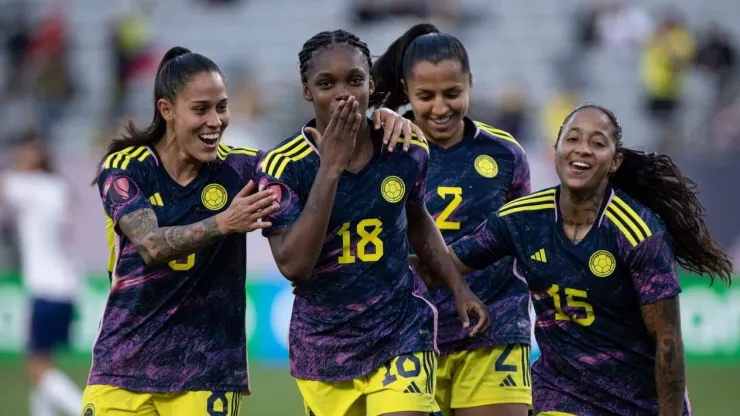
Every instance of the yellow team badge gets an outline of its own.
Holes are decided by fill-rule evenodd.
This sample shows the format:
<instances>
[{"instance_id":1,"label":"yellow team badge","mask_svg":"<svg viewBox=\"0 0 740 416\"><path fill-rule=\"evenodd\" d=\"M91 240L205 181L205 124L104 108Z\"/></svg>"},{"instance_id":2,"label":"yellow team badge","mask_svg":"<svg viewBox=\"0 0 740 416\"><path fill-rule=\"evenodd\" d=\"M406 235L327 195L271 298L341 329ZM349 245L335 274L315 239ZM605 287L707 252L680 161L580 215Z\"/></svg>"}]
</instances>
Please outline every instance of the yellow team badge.
<instances>
[{"instance_id":1,"label":"yellow team badge","mask_svg":"<svg viewBox=\"0 0 740 416\"><path fill-rule=\"evenodd\" d=\"M218 184L208 184L203 190L201 196L202 202L205 207L211 210L219 210L225 206L228 198L227 193L224 187Z\"/></svg>"},{"instance_id":2,"label":"yellow team badge","mask_svg":"<svg viewBox=\"0 0 740 416\"><path fill-rule=\"evenodd\" d=\"M613 273L616 267L616 261L614 257L610 252L603 250L599 250L592 254L589 260L589 267L592 273L599 278L603 278L607 277Z\"/></svg>"},{"instance_id":3,"label":"yellow team badge","mask_svg":"<svg viewBox=\"0 0 740 416\"><path fill-rule=\"evenodd\" d=\"M477 172L482 176L486 178L494 178L498 173L498 167L496 161L491 157L487 155L479 155L474 162L474 166Z\"/></svg>"},{"instance_id":4,"label":"yellow team badge","mask_svg":"<svg viewBox=\"0 0 740 416\"><path fill-rule=\"evenodd\" d=\"M385 200L391 203L396 203L402 200L405 194L405 185L402 179L396 176L389 176L382 181L381 188L381 194Z\"/></svg>"}]
</instances>

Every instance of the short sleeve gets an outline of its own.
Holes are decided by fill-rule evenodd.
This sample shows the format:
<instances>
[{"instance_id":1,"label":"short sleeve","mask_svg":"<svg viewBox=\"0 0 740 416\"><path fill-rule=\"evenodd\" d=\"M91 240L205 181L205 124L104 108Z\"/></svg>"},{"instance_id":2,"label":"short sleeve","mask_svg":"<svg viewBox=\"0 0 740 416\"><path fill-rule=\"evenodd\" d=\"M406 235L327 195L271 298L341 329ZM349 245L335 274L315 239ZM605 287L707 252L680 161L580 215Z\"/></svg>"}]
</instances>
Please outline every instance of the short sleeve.
<instances>
[{"instance_id":1,"label":"short sleeve","mask_svg":"<svg viewBox=\"0 0 740 416\"><path fill-rule=\"evenodd\" d=\"M421 206L425 204L425 200L424 197L426 192L427 176L429 157L428 148L421 145L412 145L410 152L411 152L410 156L413 157L417 164L418 168L418 174L414 183L409 192L406 204L409 206ZM425 145L427 143L421 142Z\"/></svg>"},{"instance_id":2,"label":"short sleeve","mask_svg":"<svg viewBox=\"0 0 740 416\"><path fill-rule=\"evenodd\" d=\"M259 190L271 188L276 194L279 205L279 208L267 216L263 218L263 221L268 221L272 223L270 227L262 230L263 236L268 236L279 229L291 227L299 217L303 209L304 205L297 190L300 189L299 183L296 178L298 176L291 169L287 169L277 178L268 174L258 167L256 173L256 179L259 185Z\"/></svg>"},{"instance_id":3,"label":"short sleeve","mask_svg":"<svg viewBox=\"0 0 740 416\"><path fill-rule=\"evenodd\" d=\"M139 164L130 164L127 170L112 168L103 168L98 175L98 185L105 212L112 220L116 226L121 218L135 211L151 207L144 190L144 176L139 170Z\"/></svg>"},{"instance_id":4,"label":"short sleeve","mask_svg":"<svg viewBox=\"0 0 740 416\"><path fill-rule=\"evenodd\" d=\"M26 176L13 173L8 173L1 176L2 182L0 189L3 193L2 198L0 198L13 207L18 207L22 206L26 195L29 193L24 190L30 189Z\"/></svg>"},{"instance_id":5,"label":"short sleeve","mask_svg":"<svg viewBox=\"0 0 740 416\"><path fill-rule=\"evenodd\" d=\"M653 234L642 242L630 252L627 259L632 279L641 305L649 304L678 295L681 291L675 268L675 258L669 237L664 230Z\"/></svg>"},{"instance_id":6,"label":"short sleeve","mask_svg":"<svg viewBox=\"0 0 740 416\"><path fill-rule=\"evenodd\" d=\"M476 229L473 233L462 238L453 243L450 247L463 264L475 270L480 270L484 269L503 257L510 255L515 255L516 250L514 245L511 231L506 220L500 217L498 213L494 213L489 216L487 220Z\"/></svg>"},{"instance_id":7,"label":"short sleeve","mask_svg":"<svg viewBox=\"0 0 740 416\"><path fill-rule=\"evenodd\" d=\"M529 195L531 191L530 170L528 160L523 150L517 147L514 160L515 165L511 185L507 194L507 203L518 198Z\"/></svg>"}]
</instances>

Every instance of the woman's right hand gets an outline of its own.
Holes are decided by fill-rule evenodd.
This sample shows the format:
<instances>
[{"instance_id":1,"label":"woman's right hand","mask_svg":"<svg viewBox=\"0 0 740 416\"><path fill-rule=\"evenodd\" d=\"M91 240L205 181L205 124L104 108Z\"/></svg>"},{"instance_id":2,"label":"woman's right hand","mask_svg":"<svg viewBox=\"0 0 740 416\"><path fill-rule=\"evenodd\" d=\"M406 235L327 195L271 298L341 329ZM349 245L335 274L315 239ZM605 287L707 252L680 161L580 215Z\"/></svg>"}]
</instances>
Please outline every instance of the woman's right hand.
<instances>
[{"instance_id":1,"label":"woman's right hand","mask_svg":"<svg viewBox=\"0 0 740 416\"><path fill-rule=\"evenodd\" d=\"M358 112L359 107L359 103L352 95L345 101L340 101L335 109L323 135L316 129L308 126L305 131L311 135L317 144L322 167L330 168L335 173L340 174L348 165L354 150L357 133L361 124L364 120L364 116Z\"/></svg>"},{"instance_id":2,"label":"woman's right hand","mask_svg":"<svg viewBox=\"0 0 740 416\"><path fill-rule=\"evenodd\" d=\"M272 224L268 221L261 221L259 220L279 208L279 204L273 190L268 188L259 192L253 193L256 188L255 183L251 180L235 197L227 209L221 213L217 214L216 218L220 229L225 233L247 233L259 229L269 228Z\"/></svg>"}]
</instances>

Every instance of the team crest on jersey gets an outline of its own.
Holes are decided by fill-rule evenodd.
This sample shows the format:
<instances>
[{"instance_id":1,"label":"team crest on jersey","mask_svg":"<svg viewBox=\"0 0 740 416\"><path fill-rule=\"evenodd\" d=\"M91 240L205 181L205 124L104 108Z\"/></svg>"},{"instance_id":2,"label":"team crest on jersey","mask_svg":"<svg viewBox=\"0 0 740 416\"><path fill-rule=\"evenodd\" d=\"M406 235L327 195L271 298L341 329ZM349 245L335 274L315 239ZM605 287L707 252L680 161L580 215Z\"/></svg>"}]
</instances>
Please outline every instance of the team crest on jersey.
<instances>
[{"instance_id":1,"label":"team crest on jersey","mask_svg":"<svg viewBox=\"0 0 740 416\"><path fill-rule=\"evenodd\" d=\"M487 155L479 155L474 162L474 166L477 172L482 176L486 178L494 178L498 173L498 167L496 161L491 157Z\"/></svg>"},{"instance_id":2,"label":"team crest on jersey","mask_svg":"<svg viewBox=\"0 0 740 416\"><path fill-rule=\"evenodd\" d=\"M389 176L382 181L381 188L381 194L385 200L391 203L396 203L402 200L405 194L405 185L402 179L396 176Z\"/></svg>"},{"instance_id":3,"label":"team crest on jersey","mask_svg":"<svg viewBox=\"0 0 740 416\"><path fill-rule=\"evenodd\" d=\"M202 202L204 206L210 210L219 210L225 206L227 201L228 197L227 193L224 187L218 184L208 184L203 190L201 196Z\"/></svg>"},{"instance_id":4,"label":"team crest on jersey","mask_svg":"<svg viewBox=\"0 0 740 416\"><path fill-rule=\"evenodd\" d=\"M589 267L592 273L599 278L603 278L607 277L613 273L616 267L616 261L614 257L610 252L603 250L599 250L592 254L589 260Z\"/></svg>"},{"instance_id":5,"label":"team crest on jersey","mask_svg":"<svg viewBox=\"0 0 740 416\"><path fill-rule=\"evenodd\" d=\"M83 416L94 416L95 414L95 406L91 403L85 406L82 413Z\"/></svg>"}]
</instances>

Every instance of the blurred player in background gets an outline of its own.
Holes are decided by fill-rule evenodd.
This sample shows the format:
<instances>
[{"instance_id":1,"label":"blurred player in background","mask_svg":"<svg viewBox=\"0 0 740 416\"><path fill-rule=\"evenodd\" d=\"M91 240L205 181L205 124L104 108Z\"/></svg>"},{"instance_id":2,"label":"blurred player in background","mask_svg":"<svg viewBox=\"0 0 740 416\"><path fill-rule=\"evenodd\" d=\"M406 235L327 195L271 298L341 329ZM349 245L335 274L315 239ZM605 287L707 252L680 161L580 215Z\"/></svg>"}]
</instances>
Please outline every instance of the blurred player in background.
<instances>
[{"instance_id":1,"label":"blurred player in background","mask_svg":"<svg viewBox=\"0 0 740 416\"><path fill-rule=\"evenodd\" d=\"M538 415L691 415L685 383L685 368L678 295L680 290L674 262L691 271L729 282L732 264L709 235L702 217L704 211L694 192L694 185L667 156L637 152L622 146L622 129L611 111L590 103L573 111L565 120L556 143L555 164L561 185L510 202L495 213L474 233L452 244L453 257L462 273L484 268L506 255L516 256L518 273L528 282L537 316L536 336L543 355L533 366L533 407Z\"/></svg>"},{"instance_id":2,"label":"blurred player in background","mask_svg":"<svg viewBox=\"0 0 740 416\"><path fill-rule=\"evenodd\" d=\"M15 157L16 170L0 174L0 200L10 206L16 214L22 266L23 283L31 299L30 329L27 356L27 372L34 386L31 393L30 408L33 416L51 416L61 411L69 415L78 415L82 391L68 377L53 366L52 354L56 348L68 344L73 307L80 285L80 279L64 247L70 235L68 219L72 196L70 187L66 180L53 170L49 155L39 139L30 136L21 145Z\"/></svg>"},{"instance_id":3,"label":"blurred player in background","mask_svg":"<svg viewBox=\"0 0 740 416\"><path fill-rule=\"evenodd\" d=\"M469 312L479 319L468 335L476 336L489 325L489 316L480 300L472 293L450 259L441 236L423 203L428 159L428 143L418 134L405 133L403 141L411 146L408 152L396 151L384 143L384 130L364 116L374 87L370 72L372 65L368 46L351 33L338 30L318 33L304 44L299 56L304 99L312 103L317 117L266 155L260 167L260 188L276 190L281 207L267 218L273 225L264 230L281 273L296 285L289 340L291 369L305 402L307 416L356 415L427 415L438 410L434 398L436 359L436 310L424 297L424 286L408 262L409 243L452 288L464 327L469 328Z\"/></svg>"},{"instance_id":4,"label":"blurred player in background","mask_svg":"<svg viewBox=\"0 0 740 416\"><path fill-rule=\"evenodd\" d=\"M469 106L472 79L467 51L457 38L440 32L432 24L419 24L410 29L392 44L373 66L376 91L370 102L395 109L410 103L412 111L404 115L417 123L429 141L430 159L425 200L427 206L448 245L471 232L504 203L530 193L529 167L523 150L510 134L470 119L466 116ZM470 274L467 281L474 293L484 301L495 324L490 332L475 338L468 337L457 321L454 299L448 288L432 288L432 296L439 311L439 347L441 356L437 374L436 399L444 414L461 416L496 415L526 416L532 400L529 365L529 351L531 324L528 310L529 295L526 283L513 273L513 257L509 257L481 271Z\"/></svg>"},{"instance_id":5,"label":"blurred player in background","mask_svg":"<svg viewBox=\"0 0 740 416\"><path fill-rule=\"evenodd\" d=\"M97 182L107 217L111 256L110 262L111 288L93 351L92 366L82 404L84 416L115 414L146 415L238 415L241 393L249 393L245 324L246 233L271 224L257 221L274 210L272 190L254 193L253 175L259 158L257 149L233 148L220 142L229 121L228 99L223 78L216 64L202 55L175 46L164 55L155 77L153 122L142 130L130 123L126 136L112 142L100 166Z\"/></svg>"}]
</instances>

